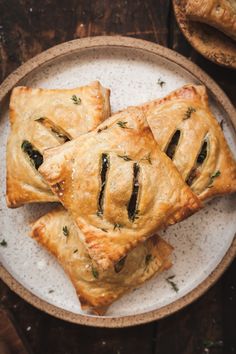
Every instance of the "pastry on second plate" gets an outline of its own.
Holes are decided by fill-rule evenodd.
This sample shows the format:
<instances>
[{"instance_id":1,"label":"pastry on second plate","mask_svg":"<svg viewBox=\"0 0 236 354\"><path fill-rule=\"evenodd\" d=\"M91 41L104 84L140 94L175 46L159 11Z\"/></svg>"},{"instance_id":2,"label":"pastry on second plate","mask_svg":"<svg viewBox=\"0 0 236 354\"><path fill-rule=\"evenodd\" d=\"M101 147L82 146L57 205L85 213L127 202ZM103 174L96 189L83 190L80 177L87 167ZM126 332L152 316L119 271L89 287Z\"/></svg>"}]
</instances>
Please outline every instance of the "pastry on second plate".
<instances>
[{"instance_id":1,"label":"pastry on second plate","mask_svg":"<svg viewBox=\"0 0 236 354\"><path fill-rule=\"evenodd\" d=\"M196 21L203 22L214 27L223 32L230 37L236 41L236 1L234 0L187 0L186 7L186 13L190 19Z\"/></svg>"},{"instance_id":2,"label":"pastry on second plate","mask_svg":"<svg viewBox=\"0 0 236 354\"><path fill-rule=\"evenodd\" d=\"M82 309L91 309L94 313L103 314L108 306L126 292L138 286L156 274L170 267L171 265L170 256L172 251L172 247L158 236L153 236L145 242L140 244L124 258L107 271L98 270L92 261L86 249L80 240L83 236L73 221L69 214L62 208L58 208L42 217L33 224L31 235L34 238L56 257L70 278L75 288L81 303Z\"/></svg>"},{"instance_id":3,"label":"pastry on second plate","mask_svg":"<svg viewBox=\"0 0 236 354\"><path fill-rule=\"evenodd\" d=\"M83 234L83 241L86 246L91 257L105 270L124 256L140 242L151 236L159 229L171 223L177 222L199 209L200 203L197 197L185 183L169 158L159 148L150 130L142 110L138 108L132 108L115 115L103 123L96 130L67 143L62 146L46 150L44 156L44 162L38 169L65 207L71 214Z\"/></svg>"},{"instance_id":4,"label":"pastry on second plate","mask_svg":"<svg viewBox=\"0 0 236 354\"><path fill-rule=\"evenodd\" d=\"M94 82L86 86L72 89L45 89L21 87L16 87L12 93L10 103L10 116L11 130L8 141L7 150L7 203L9 207L17 207L25 203L38 202L54 201L58 200L37 171L43 160L42 156L44 149L60 145L69 140L96 128L100 123L110 115L109 90L102 87L99 82Z\"/></svg>"},{"instance_id":5,"label":"pastry on second plate","mask_svg":"<svg viewBox=\"0 0 236 354\"><path fill-rule=\"evenodd\" d=\"M183 177L186 182L202 201L217 195L236 192L236 163L228 146L221 128L217 121L211 112L209 107L207 94L204 86L187 85L169 94L162 99L151 102L143 107L150 127L156 140L161 148L172 160Z\"/></svg>"}]
</instances>

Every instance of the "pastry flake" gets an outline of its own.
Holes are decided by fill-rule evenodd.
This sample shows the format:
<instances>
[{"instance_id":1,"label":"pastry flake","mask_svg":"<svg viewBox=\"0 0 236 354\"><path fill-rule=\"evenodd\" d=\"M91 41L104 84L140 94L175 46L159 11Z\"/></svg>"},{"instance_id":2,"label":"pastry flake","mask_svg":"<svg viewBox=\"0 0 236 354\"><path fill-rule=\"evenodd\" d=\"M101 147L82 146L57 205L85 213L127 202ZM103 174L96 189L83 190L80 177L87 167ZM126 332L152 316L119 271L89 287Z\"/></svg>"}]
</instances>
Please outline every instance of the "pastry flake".
<instances>
[{"instance_id":1,"label":"pastry flake","mask_svg":"<svg viewBox=\"0 0 236 354\"><path fill-rule=\"evenodd\" d=\"M94 82L86 86L73 89L63 89L59 90L21 87L14 88L10 100L10 118L11 130L8 141L7 150L7 203L9 207L17 207L25 203L56 201L59 199L52 192L39 173L38 169L43 160L43 153L44 149L60 145L67 141L77 137L95 128L105 119L110 115L109 90L102 87L99 82Z\"/></svg>"},{"instance_id":2,"label":"pastry flake","mask_svg":"<svg viewBox=\"0 0 236 354\"><path fill-rule=\"evenodd\" d=\"M228 36L235 40L236 40L236 1L234 0L187 0L186 7L186 13L188 17L192 20L196 21L203 22L214 27L223 32Z\"/></svg>"},{"instance_id":3,"label":"pastry flake","mask_svg":"<svg viewBox=\"0 0 236 354\"><path fill-rule=\"evenodd\" d=\"M159 148L152 134L142 110L138 108L132 108L115 115L99 126L96 130L58 147L46 150L44 154L44 162L38 169L65 207L71 214L83 234L83 241L87 248L90 255L97 263L99 267L106 269L123 257L140 242L144 241L162 227L179 221L199 209L200 203L197 197L185 183L171 161Z\"/></svg>"},{"instance_id":4,"label":"pastry flake","mask_svg":"<svg viewBox=\"0 0 236 354\"><path fill-rule=\"evenodd\" d=\"M222 195L228 193L232 193L236 191L236 163L228 146L221 128L211 111L209 107L207 94L204 86L187 85L171 93L163 99L157 100L143 106L147 119L154 136L160 147L172 160L183 177L186 182L199 197L202 200L218 195Z\"/></svg>"},{"instance_id":5,"label":"pastry flake","mask_svg":"<svg viewBox=\"0 0 236 354\"><path fill-rule=\"evenodd\" d=\"M75 288L81 303L82 309L88 309L97 314L103 314L109 305L125 293L143 283L154 275L163 271L171 266L170 256L172 252L172 247L158 236L154 236L138 246L109 270L105 271L98 270L92 261L86 249L81 241L81 232L76 226L69 214L62 208L58 208L42 217L32 225L31 236L35 239L56 257L70 278Z\"/></svg>"}]
</instances>

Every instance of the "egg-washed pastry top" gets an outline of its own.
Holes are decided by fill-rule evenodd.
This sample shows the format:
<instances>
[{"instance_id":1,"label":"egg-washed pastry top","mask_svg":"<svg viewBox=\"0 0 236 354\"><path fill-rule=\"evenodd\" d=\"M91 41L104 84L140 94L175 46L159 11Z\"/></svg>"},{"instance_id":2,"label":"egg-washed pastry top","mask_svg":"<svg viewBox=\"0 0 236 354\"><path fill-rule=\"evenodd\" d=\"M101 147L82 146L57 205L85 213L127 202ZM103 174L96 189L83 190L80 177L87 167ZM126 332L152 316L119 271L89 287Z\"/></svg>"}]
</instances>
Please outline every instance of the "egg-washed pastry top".
<instances>
[{"instance_id":1,"label":"egg-washed pastry top","mask_svg":"<svg viewBox=\"0 0 236 354\"><path fill-rule=\"evenodd\" d=\"M54 192L71 215L83 233L83 241L87 248L90 255L97 263L99 267L105 269L115 263L123 257L140 242L154 234L159 228L171 223L177 222L198 209L200 205L199 200L183 180L172 162L159 148L151 132L141 108L132 108L115 115L100 125L96 130L58 147L46 150L44 154L44 161L39 170Z\"/></svg>"},{"instance_id":2,"label":"egg-washed pastry top","mask_svg":"<svg viewBox=\"0 0 236 354\"><path fill-rule=\"evenodd\" d=\"M196 21L203 22L214 27L223 32L230 37L236 41L236 0L187 0L186 7L186 13L190 19Z\"/></svg>"},{"instance_id":3,"label":"egg-washed pastry top","mask_svg":"<svg viewBox=\"0 0 236 354\"><path fill-rule=\"evenodd\" d=\"M43 153L44 149L60 145L67 141L77 137L95 128L105 119L110 115L109 90L102 87L100 83L96 81L86 86L72 89L46 89L22 87L17 87L13 89L10 101L10 121L11 129L7 146L7 203L9 207L17 207L25 203L55 201L59 199L52 192L37 170L43 161Z\"/></svg>"},{"instance_id":4,"label":"egg-washed pastry top","mask_svg":"<svg viewBox=\"0 0 236 354\"><path fill-rule=\"evenodd\" d=\"M208 104L208 99L205 87L202 86L187 85L175 91L162 99L151 102L144 107L149 125L160 147L172 160L186 182L199 197L202 200L218 195L235 192L236 190L236 163L228 146L221 128L211 111Z\"/></svg>"},{"instance_id":5,"label":"egg-washed pastry top","mask_svg":"<svg viewBox=\"0 0 236 354\"><path fill-rule=\"evenodd\" d=\"M108 306L126 292L141 284L156 274L171 266L170 256L172 251L172 247L158 236L153 236L143 243L140 244L124 258L107 271L98 270L91 259L79 236L80 231L69 215L62 207L47 214L34 223L32 227L31 236L35 239L54 255L55 255L70 278L75 288L81 303L82 309L91 309L94 313L103 314Z\"/></svg>"}]
</instances>

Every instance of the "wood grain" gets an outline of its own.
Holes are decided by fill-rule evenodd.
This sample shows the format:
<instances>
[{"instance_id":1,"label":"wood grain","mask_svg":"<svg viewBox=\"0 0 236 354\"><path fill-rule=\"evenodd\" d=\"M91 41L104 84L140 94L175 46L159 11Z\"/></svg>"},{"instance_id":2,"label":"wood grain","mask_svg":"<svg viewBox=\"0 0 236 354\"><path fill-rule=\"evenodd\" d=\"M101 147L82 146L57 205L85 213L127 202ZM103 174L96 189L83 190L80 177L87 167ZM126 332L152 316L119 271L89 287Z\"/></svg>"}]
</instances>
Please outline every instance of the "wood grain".
<instances>
[{"instance_id":1,"label":"wood grain","mask_svg":"<svg viewBox=\"0 0 236 354\"><path fill-rule=\"evenodd\" d=\"M0 283L0 291L1 303L8 308L14 319L27 338L33 353L38 354L75 354L79 353L120 354L135 353L178 354L223 353L227 354L236 352L235 334L236 282L235 277L236 263L234 262L217 284L206 294L200 299L182 311L158 322L126 329L100 329L88 328L64 322L39 311L22 300L2 283ZM221 68L209 62L194 51L185 40L177 27L169 1L95 0L91 1L63 0L58 1L54 0L0 0L0 81L4 78L22 63L44 50L56 44L72 39L95 35L114 34L126 35L153 41L172 48L190 58L211 75L226 92L236 105L236 93L235 88L236 72ZM215 347L209 348L205 345L208 340L219 344Z\"/></svg>"}]
</instances>

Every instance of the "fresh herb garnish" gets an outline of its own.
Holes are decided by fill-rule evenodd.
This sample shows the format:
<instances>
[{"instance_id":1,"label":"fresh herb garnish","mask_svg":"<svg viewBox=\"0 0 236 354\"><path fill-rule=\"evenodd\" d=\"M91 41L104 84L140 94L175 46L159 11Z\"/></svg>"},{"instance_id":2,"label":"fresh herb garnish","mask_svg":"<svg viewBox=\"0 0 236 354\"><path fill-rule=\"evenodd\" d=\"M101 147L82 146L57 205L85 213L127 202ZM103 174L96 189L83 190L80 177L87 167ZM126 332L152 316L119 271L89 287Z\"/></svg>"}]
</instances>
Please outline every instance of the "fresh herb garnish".
<instances>
[{"instance_id":1,"label":"fresh herb garnish","mask_svg":"<svg viewBox=\"0 0 236 354\"><path fill-rule=\"evenodd\" d=\"M219 347L223 347L223 341L221 340L216 341L208 340L204 340L203 343L204 347L209 349L210 348L214 348L212 347L216 348Z\"/></svg>"},{"instance_id":2,"label":"fresh herb garnish","mask_svg":"<svg viewBox=\"0 0 236 354\"><path fill-rule=\"evenodd\" d=\"M116 229L120 230L123 226L120 224L119 223L115 223L113 228L114 232Z\"/></svg>"},{"instance_id":3,"label":"fresh herb garnish","mask_svg":"<svg viewBox=\"0 0 236 354\"><path fill-rule=\"evenodd\" d=\"M117 156L121 158L125 161L131 161L132 160L129 156L125 155L119 155Z\"/></svg>"},{"instance_id":4,"label":"fresh herb garnish","mask_svg":"<svg viewBox=\"0 0 236 354\"><path fill-rule=\"evenodd\" d=\"M78 249L75 249L73 252L74 254L78 252Z\"/></svg>"},{"instance_id":5,"label":"fresh herb garnish","mask_svg":"<svg viewBox=\"0 0 236 354\"><path fill-rule=\"evenodd\" d=\"M116 273L119 273L123 268L125 264L126 256L122 258L115 264L114 269Z\"/></svg>"},{"instance_id":6,"label":"fresh herb garnish","mask_svg":"<svg viewBox=\"0 0 236 354\"><path fill-rule=\"evenodd\" d=\"M133 221L137 219L139 219L138 213L139 215L140 210L135 210L133 218Z\"/></svg>"},{"instance_id":7,"label":"fresh herb garnish","mask_svg":"<svg viewBox=\"0 0 236 354\"><path fill-rule=\"evenodd\" d=\"M0 243L1 246L3 247L7 247L7 242L4 238Z\"/></svg>"},{"instance_id":8,"label":"fresh herb garnish","mask_svg":"<svg viewBox=\"0 0 236 354\"><path fill-rule=\"evenodd\" d=\"M190 108L189 106L186 112L185 112L183 120L184 119L185 120L190 118L192 113L196 112L196 109L195 108L190 106Z\"/></svg>"},{"instance_id":9,"label":"fresh herb garnish","mask_svg":"<svg viewBox=\"0 0 236 354\"><path fill-rule=\"evenodd\" d=\"M150 262L152 259L152 255L151 254L147 254L145 258L145 265L147 266Z\"/></svg>"},{"instance_id":10,"label":"fresh herb garnish","mask_svg":"<svg viewBox=\"0 0 236 354\"><path fill-rule=\"evenodd\" d=\"M72 98L71 98L74 104L79 105L81 104L81 99L75 95L73 95Z\"/></svg>"},{"instance_id":11,"label":"fresh herb garnish","mask_svg":"<svg viewBox=\"0 0 236 354\"><path fill-rule=\"evenodd\" d=\"M148 161L150 165L151 163L152 165L151 154L152 153L148 153L148 154L144 156L141 160L142 161Z\"/></svg>"},{"instance_id":12,"label":"fresh herb garnish","mask_svg":"<svg viewBox=\"0 0 236 354\"><path fill-rule=\"evenodd\" d=\"M100 133L105 130L108 129L108 126L104 126L104 127L98 129L97 133Z\"/></svg>"},{"instance_id":13,"label":"fresh herb garnish","mask_svg":"<svg viewBox=\"0 0 236 354\"><path fill-rule=\"evenodd\" d=\"M158 85L162 88L166 83L167 82L163 81L160 77L157 82Z\"/></svg>"},{"instance_id":14,"label":"fresh herb garnish","mask_svg":"<svg viewBox=\"0 0 236 354\"><path fill-rule=\"evenodd\" d=\"M52 290L51 288L48 292L49 294L54 292L53 288Z\"/></svg>"},{"instance_id":15,"label":"fresh herb garnish","mask_svg":"<svg viewBox=\"0 0 236 354\"><path fill-rule=\"evenodd\" d=\"M219 177L221 174L221 173L219 170L217 171L212 175L210 177L210 182L208 188L211 188L215 178Z\"/></svg>"},{"instance_id":16,"label":"fresh herb garnish","mask_svg":"<svg viewBox=\"0 0 236 354\"><path fill-rule=\"evenodd\" d=\"M117 123L118 126L124 129L128 129L127 124L129 122L119 121Z\"/></svg>"},{"instance_id":17,"label":"fresh herb garnish","mask_svg":"<svg viewBox=\"0 0 236 354\"><path fill-rule=\"evenodd\" d=\"M98 279L99 275L98 271L97 270L97 269L92 266L92 273L95 279Z\"/></svg>"},{"instance_id":18,"label":"fresh herb garnish","mask_svg":"<svg viewBox=\"0 0 236 354\"><path fill-rule=\"evenodd\" d=\"M178 292L179 291L178 287L174 281L172 279L176 278L175 277L175 275L171 275L173 276L168 276L170 277L166 278L167 283L169 283L175 292Z\"/></svg>"},{"instance_id":19,"label":"fresh herb garnish","mask_svg":"<svg viewBox=\"0 0 236 354\"><path fill-rule=\"evenodd\" d=\"M107 229L103 228L101 228L102 231L107 233L109 231Z\"/></svg>"},{"instance_id":20,"label":"fresh herb garnish","mask_svg":"<svg viewBox=\"0 0 236 354\"><path fill-rule=\"evenodd\" d=\"M67 226L63 226L63 232L64 236L68 237L69 235L69 231Z\"/></svg>"}]
</instances>

